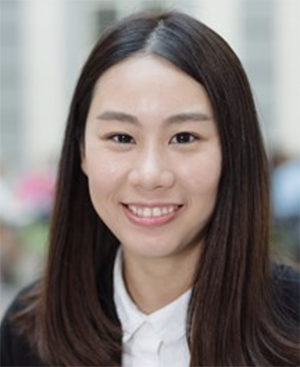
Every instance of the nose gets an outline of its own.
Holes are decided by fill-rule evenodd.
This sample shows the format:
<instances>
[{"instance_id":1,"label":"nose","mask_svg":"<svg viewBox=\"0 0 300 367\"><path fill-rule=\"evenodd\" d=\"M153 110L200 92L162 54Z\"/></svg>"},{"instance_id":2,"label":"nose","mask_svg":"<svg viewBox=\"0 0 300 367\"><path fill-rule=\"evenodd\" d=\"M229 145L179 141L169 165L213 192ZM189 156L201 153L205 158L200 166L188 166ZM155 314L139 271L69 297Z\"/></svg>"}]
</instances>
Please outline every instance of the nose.
<instances>
[{"instance_id":1,"label":"nose","mask_svg":"<svg viewBox=\"0 0 300 367\"><path fill-rule=\"evenodd\" d=\"M129 180L132 185L139 188L147 191L151 191L159 189L164 189L169 188L173 186L175 181L175 176L173 171L168 161L163 153L158 149L150 148L145 151L141 153L133 163L132 169L129 175Z\"/></svg>"}]
</instances>

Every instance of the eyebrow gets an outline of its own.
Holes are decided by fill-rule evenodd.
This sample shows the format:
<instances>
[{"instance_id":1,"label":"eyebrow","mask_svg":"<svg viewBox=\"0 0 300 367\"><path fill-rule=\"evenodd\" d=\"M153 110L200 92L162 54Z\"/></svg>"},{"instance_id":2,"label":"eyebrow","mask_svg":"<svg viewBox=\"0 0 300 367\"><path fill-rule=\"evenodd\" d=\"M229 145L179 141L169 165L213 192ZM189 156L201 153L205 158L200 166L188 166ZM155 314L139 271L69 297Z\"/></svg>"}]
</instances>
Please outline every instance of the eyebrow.
<instances>
[{"instance_id":1,"label":"eyebrow","mask_svg":"<svg viewBox=\"0 0 300 367\"><path fill-rule=\"evenodd\" d=\"M185 112L170 116L164 121L168 124L174 124L193 121L208 121L213 119L204 113L198 112ZM117 111L106 111L97 116L97 120L108 121L117 121L124 122L137 125L140 125L138 118L132 115L125 113Z\"/></svg>"},{"instance_id":2,"label":"eyebrow","mask_svg":"<svg viewBox=\"0 0 300 367\"><path fill-rule=\"evenodd\" d=\"M114 121L127 122L135 124L139 124L139 123L138 119L134 116L122 112L114 111L106 111L101 114L97 116L98 121L99 120L110 121Z\"/></svg>"},{"instance_id":3,"label":"eyebrow","mask_svg":"<svg viewBox=\"0 0 300 367\"><path fill-rule=\"evenodd\" d=\"M166 121L169 123L179 123L193 121L207 121L212 119L213 118L209 116L204 113L196 112L183 112L185 113L181 113L174 115L173 115L167 118Z\"/></svg>"}]
</instances>

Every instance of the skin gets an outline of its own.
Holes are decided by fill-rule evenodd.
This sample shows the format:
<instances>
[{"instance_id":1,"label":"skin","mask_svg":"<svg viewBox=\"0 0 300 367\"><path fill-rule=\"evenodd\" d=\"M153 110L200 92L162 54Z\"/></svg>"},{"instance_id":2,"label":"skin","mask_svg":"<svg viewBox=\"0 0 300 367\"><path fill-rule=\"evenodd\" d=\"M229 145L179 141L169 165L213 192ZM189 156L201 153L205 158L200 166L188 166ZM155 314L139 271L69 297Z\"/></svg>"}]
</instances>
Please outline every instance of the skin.
<instances>
[{"instance_id":1,"label":"skin","mask_svg":"<svg viewBox=\"0 0 300 367\"><path fill-rule=\"evenodd\" d=\"M140 54L123 61L107 70L100 78L96 86L94 96L88 113L82 157L82 168L88 179L91 198L97 213L119 240L122 245L124 257L124 277L129 293L139 308L146 313L150 313L171 302L192 286L193 273L201 252L201 239L199 234L208 222L215 205L221 171L221 155L219 138L210 101L202 85L169 62L157 56ZM153 208L160 215L163 207L173 211L165 216L147 217ZM129 205L134 205L135 211L139 210L140 215L129 210ZM147 216L141 218L141 212Z\"/></svg>"}]
</instances>

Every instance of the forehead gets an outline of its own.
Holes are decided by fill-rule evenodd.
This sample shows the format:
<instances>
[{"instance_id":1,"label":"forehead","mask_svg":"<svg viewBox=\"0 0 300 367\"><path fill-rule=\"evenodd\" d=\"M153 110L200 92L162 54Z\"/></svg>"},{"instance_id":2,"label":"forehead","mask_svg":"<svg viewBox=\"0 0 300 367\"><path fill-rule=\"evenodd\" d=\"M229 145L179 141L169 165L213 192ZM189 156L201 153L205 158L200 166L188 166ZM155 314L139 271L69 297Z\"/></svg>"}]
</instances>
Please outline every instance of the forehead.
<instances>
[{"instance_id":1,"label":"forehead","mask_svg":"<svg viewBox=\"0 0 300 367\"><path fill-rule=\"evenodd\" d=\"M154 115L164 113L175 112L184 110L197 109L212 115L212 108L207 94L203 86L197 81L170 62L159 56L146 54L138 54L124 60L113 66L103 73L97 81L92 102L91 109L117 109L126 112L130 112L134 111L138 114L150 114Z\"/></svg>"},{"instance_id":2,"label":"forehead","mask_svg":"<svg viewBox=\"0 0 300 367\"><path fill-rule=\"evenodd\" d=\"M177 66L166 59L158 55L149 53L137 53L119 62L111 67L105 71L99 79L96 85L103 84L107 80L111 79L118 76L122 75L122 77L130 76L130 78L137 78L141 76L146 72L147 75L159 74L164 77L168 76L179 77L179 75L183 76L188 77L192 80L195 80L190 77Z\"/></svg>"}]
</instances>

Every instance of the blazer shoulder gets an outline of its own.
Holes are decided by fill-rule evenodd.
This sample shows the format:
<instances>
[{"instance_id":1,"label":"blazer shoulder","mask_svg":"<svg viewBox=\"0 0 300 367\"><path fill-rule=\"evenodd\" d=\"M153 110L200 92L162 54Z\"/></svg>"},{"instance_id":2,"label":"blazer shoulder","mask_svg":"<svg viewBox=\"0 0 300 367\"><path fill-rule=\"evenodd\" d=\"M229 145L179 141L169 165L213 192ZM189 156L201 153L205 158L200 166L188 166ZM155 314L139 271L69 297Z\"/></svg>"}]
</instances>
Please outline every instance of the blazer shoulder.
<instances>
[{"instance_id":1,"label":"blazer shoulder","mask_svg":"<svg viewBox=\"0 0 300 367\"><path fill-rule=\"evenodd\" d=\"M24 334L20 332L20 325L16 322L15 317L18 313L22 311L26 305L24 297L32 291L33 291L37 284L37 281L35 283L21 290L17 295L7 310L2 320L0 330L1 356L0 358L1 362L1 366L44 366L39 360L38 358L31 348L29 339Z\"/></svg>"},{"instance_id":2,"label":"blazer shoulder","mask_svg":"<svg viewBox=\"0 0 300 367\"><path fill-rule=\"evenodd\" d=\"M291 318L299 324L300 324L300 274L298 270L286 265L281 264L274 266L273 286L274 284L275 297L280 307L287 317Z\"/></svg>"}]
</instances>

